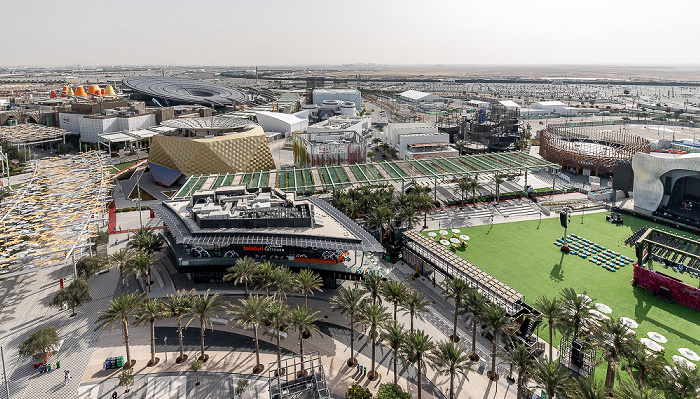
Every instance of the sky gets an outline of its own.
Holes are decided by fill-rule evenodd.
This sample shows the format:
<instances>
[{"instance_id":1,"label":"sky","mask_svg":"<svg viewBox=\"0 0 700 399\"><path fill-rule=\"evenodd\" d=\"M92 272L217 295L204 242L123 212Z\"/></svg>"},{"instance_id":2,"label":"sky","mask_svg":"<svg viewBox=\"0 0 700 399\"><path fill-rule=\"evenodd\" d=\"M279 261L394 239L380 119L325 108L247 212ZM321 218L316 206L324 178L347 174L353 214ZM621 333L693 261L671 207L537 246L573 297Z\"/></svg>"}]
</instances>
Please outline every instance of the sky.
<instances>
[{"instance_id":1,"label":"sky","mask_svg":"<svg viewBox=\"0 0 700 399\"><path fill-rule=\"evenodd\" d=\"M15 0L2 3L0 66L131 65L211 65L234 66L333 65L361 63L427 65L443 64L508 65L594 64L599 65L700 65L700 25L696 20L700 12L700 0L588 0L582 1L560 0L454 0L372 0L311 1L173 0Z\"/></svg>"}]
</instances>

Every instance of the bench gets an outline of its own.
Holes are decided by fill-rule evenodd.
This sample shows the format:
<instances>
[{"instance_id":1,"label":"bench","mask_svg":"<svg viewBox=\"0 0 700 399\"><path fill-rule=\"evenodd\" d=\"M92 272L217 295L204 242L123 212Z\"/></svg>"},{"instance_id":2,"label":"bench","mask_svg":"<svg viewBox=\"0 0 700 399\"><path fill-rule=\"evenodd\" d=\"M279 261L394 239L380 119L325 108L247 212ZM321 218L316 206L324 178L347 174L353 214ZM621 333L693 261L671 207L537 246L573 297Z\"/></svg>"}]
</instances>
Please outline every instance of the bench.
<instances>
[{"instance_id":1,"label":"bench","mask_svg":"<svg viewBox=\"0 0 700 399\"><path fill-rule=\"evenodd\" d=\"M219 318L210 318L211 323L214 324L226 325L229 321L225 319Z\"/></svg>"}]
</instances>

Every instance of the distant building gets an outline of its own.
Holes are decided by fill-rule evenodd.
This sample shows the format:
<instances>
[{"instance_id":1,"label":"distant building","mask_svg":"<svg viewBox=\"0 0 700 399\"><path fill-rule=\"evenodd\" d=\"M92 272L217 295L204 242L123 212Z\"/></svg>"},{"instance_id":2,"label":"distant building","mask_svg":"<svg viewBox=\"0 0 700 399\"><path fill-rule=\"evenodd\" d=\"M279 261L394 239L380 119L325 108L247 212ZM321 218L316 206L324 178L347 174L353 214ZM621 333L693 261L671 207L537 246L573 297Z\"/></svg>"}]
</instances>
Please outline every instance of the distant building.
<instances>
[{"instance_id":1,"label":"distant building","mask_svg":"<svg viewBox=\"0 0 700 399\"><path fill-rule=\"evenodd\" d=\"M489 109L491 104L485 101L475 100L468 100L467 102L466 100L466 105L474 108L481 109Z\"/></svg>"},{"instance_id":2,"label":"distant building","mask_svg":"<svg viewBox=\"0 0 700 399\"><path fill-rule=\"evenodd\" d=\"M296 133L293 146L295 164L300 167L337 165L345 163L362 163L366 162L367 144L361 135L354 131L322 131L324 132L304 133Z\"/></svg>"},{"instance_id":3,"label":"distant building","mask_svg":"<svg viewBox=\"0 0 700 399\"><path fill-rule=\"evenodd\" d=\"M291 114L281 113L277 112L259 111L255 113L257 121L266 133L270 133L274 132L283 134L286 138L288 136L293 132L299 132L304 131L308 127L309 121L308 119Z\"/></svg>"},{"instance_id":4,"label":"distant building","mask_svg":"<svg viewBox=\"0 0 700 399\"><path fill-rule=\"evenodd\" d=\"M568 106L564 103L560 101L542 101L540 102L536 102L531 104L529 108L545 110L550 112L548 113L555 113L564 116L573 116L578 113L577 108Z\"/></svg>"},{"instance_id":5,"label":"distant building","mask_svg":"<svg viewBox=\"0 0 700 399\"><path fill-rule=\"evenodd\" d=\"M307 133L315 133L339 131L354 131L360 135L364 135L371 126L371 117L336 115L324 121L311 125L307 129Z\"/></svg>"},{"instance_id":6,"label":"distant building","mask_svg":"<svg viewBox=\"0 0 700 399\"><path fill-rule=\"evenodd\" d=\"M437 126L429 123L394 123L386 126L380 136L384 141L394 147L398 150L398 157L402 159L416 159L441 156L442 157L458 156L458 151L449 145L449 133L439 133Z\"/></svg>"},{"instance_id":7,"label":"distant building","mask_svg":"<svg viewBox=\"0 0 700 399\"><path fill-rule=\"evenodd\" d=\"M406 101L414 103L424 103L440 102L445 100L441 97L431 93L427 93L419 91L413 90L408 90L398 94L398 97Z\"/></svg>"},{"instance_id":8,"label":"distant building","mask_svg":"<svg viewBox=\"0 0 700 399\"><path fill-rule=\"evenodd\" d=\"M59 127L75 134L79 134L83 142L97 143L100 139L100 134L122 131L127 131L143 129L157 125L156 111L147 109L144 102L136 101L105 101L98 103L74 103L70 105L58 107Z\"/></svg>"},{"instance_id":9,"label":"distant building","mask_svg":"<svg viewBox=\"0 0 700 399\"><path fill-rule=\"evenodd\" d=\"M326 101L351 102L354 104L357 111L361 111L361 94L359 90L353 89L327 89L319 88L313 90L313 103L318 106L326 104Z\"/></svg>"}]
</instances>

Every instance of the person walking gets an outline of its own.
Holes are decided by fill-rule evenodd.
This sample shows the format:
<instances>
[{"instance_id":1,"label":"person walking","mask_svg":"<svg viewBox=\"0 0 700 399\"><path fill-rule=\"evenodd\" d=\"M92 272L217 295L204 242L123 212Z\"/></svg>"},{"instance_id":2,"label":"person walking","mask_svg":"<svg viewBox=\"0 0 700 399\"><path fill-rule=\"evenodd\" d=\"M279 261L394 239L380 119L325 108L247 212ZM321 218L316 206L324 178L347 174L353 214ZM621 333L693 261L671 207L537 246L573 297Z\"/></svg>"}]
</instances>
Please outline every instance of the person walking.
<instances>
[{"instance_id":1,"label":"person walking","mask_svg":"<svg viewBox=\"0 0 700 399\"><path fill-rule=\"evenodd\" d=\"M112 399L117 399L118 395L116 391L114 391L112 395Z\"/></svg>"}]
</instances>

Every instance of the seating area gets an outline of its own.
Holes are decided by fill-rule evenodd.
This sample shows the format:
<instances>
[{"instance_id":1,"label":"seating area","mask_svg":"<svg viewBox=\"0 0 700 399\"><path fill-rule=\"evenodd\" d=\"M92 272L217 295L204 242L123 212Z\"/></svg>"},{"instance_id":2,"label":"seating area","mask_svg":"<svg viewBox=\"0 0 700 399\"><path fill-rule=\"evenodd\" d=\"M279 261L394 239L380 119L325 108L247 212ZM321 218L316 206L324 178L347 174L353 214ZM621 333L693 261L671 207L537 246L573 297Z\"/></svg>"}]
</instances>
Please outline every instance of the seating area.
<instances>
[{"instance_id":1,"label":"seating area","mask_svg":"<svg viewBox=\"0 0 700 399\"><path fill-rule=\"evenodd\" d=\"M648 235L648 240L655 243L663 245L655 245L652 252L653 258L670 266L678 266L682 271L695 276L700 276L700 259L686 255L686 253L700 256L700 243L677 235L655 230Z\"/></svg>"},{"instance_id":2,"label":"seating area","mask_svg":"<svg viewBox=\"0 0 700 399\"><path fill-rule=\"evenodd\" d=\"M635 260L582 237L571 233L566 239L560 238L553 243L559 247L569 247L569 254L578 256L583 259L587 259L590 262L611 272L615 272Z\"/></svg>"}]
</instances>

